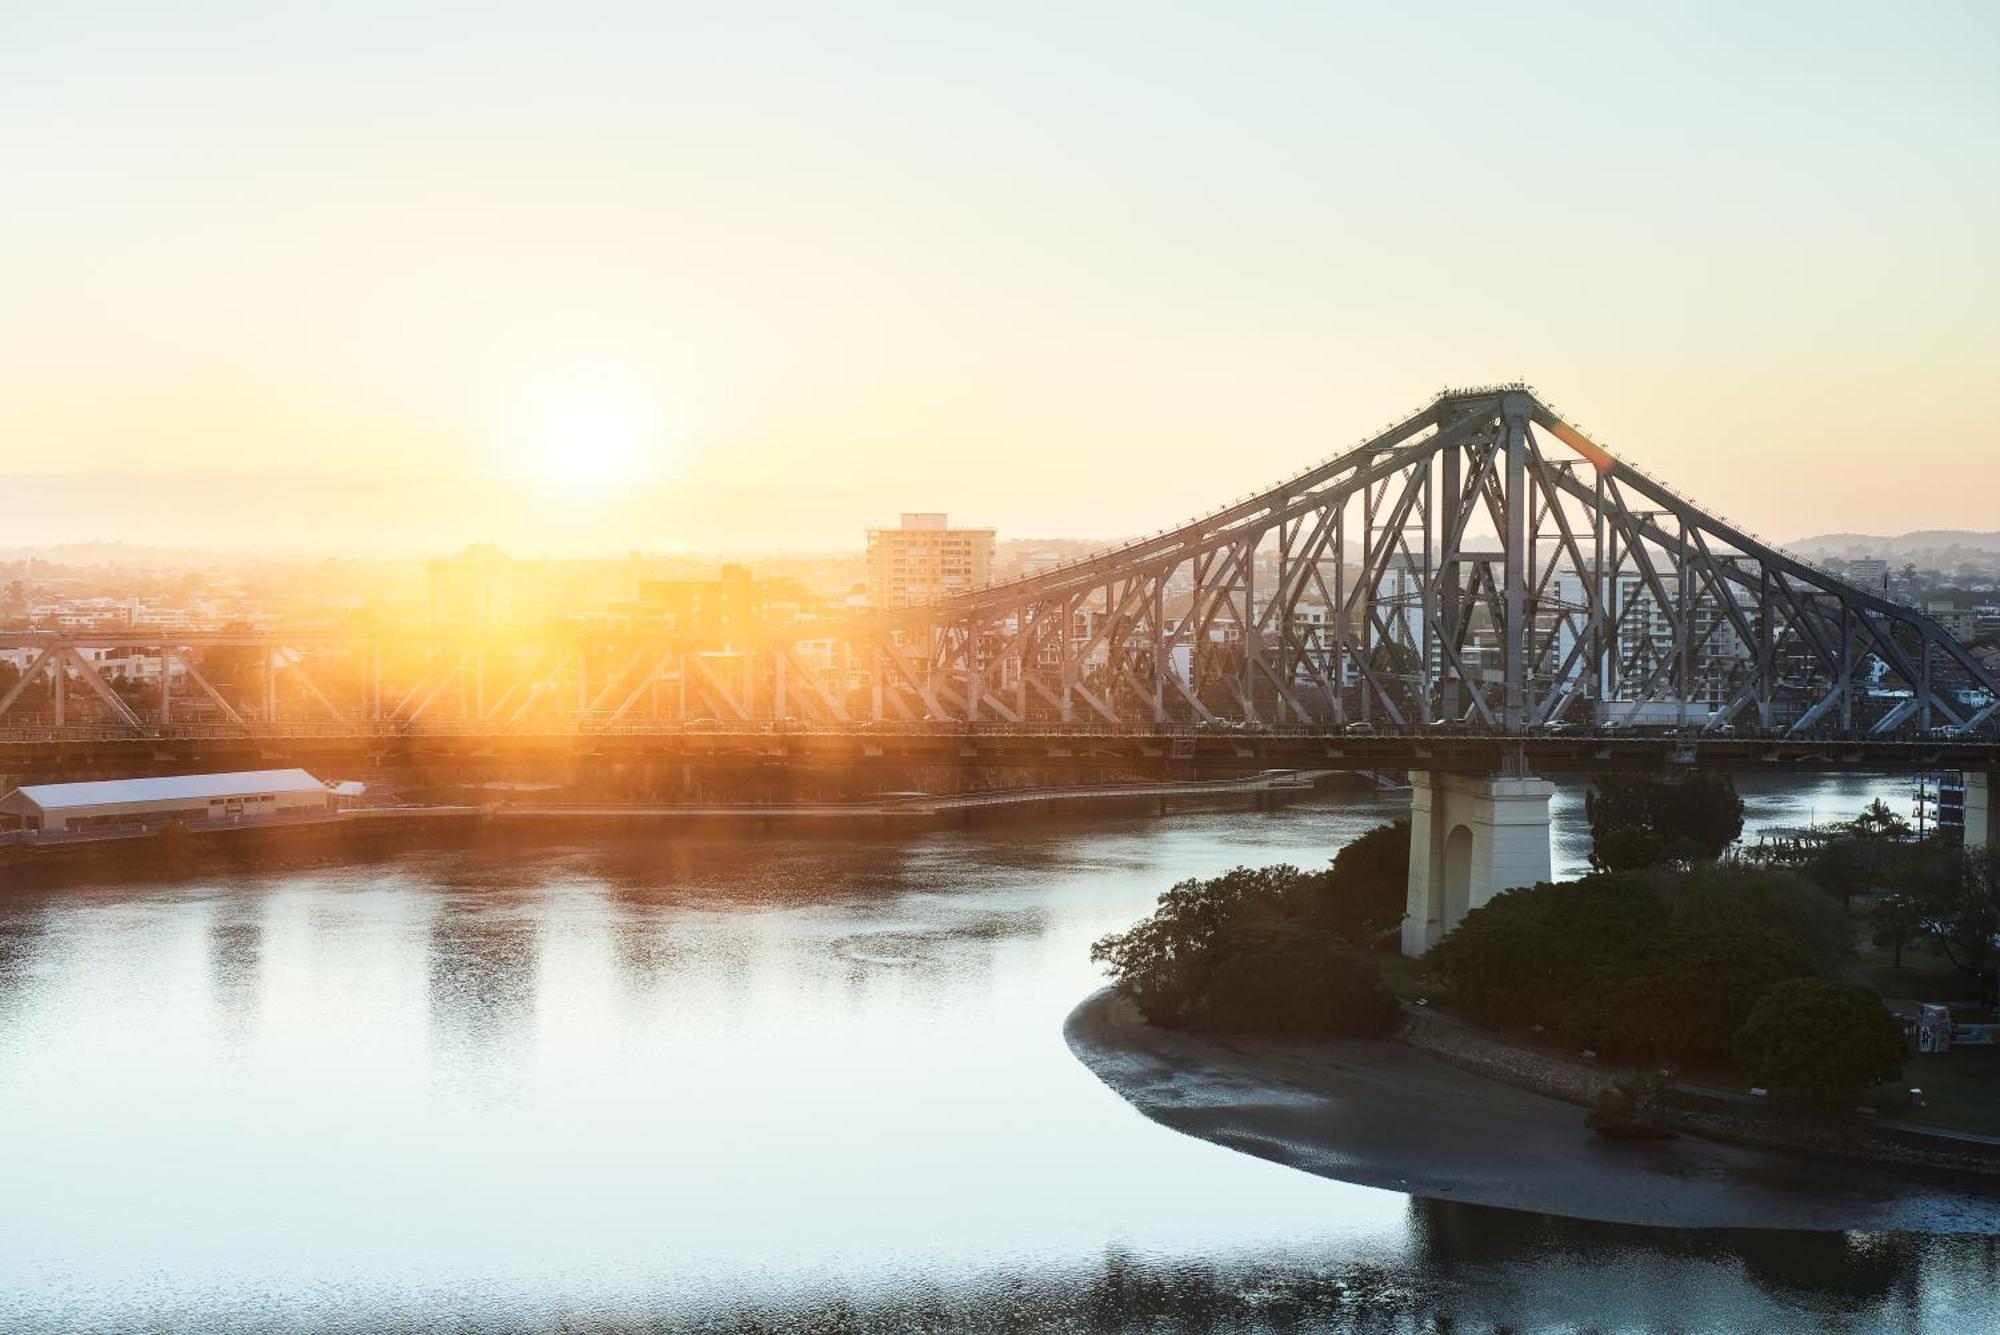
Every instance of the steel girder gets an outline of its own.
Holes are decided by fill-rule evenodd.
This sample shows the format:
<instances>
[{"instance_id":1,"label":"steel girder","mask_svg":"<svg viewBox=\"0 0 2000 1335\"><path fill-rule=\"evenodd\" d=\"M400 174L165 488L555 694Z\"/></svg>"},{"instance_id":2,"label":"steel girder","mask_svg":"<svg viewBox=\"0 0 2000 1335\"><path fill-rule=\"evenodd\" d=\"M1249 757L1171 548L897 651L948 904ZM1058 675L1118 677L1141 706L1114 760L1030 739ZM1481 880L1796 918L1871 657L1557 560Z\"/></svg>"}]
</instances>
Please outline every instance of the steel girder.
<instances>
[{"instance_id":1,"label":"steel girder","mask_svg":"<svg viewBox=\"0 0 2000 1335\"><path fill-rule=\"evenodd\" d=\"M0 729L49 718L57 729L98 726L67 698L72 676L112 727L198 726L197 709L240 731L280 723L280 671L316 722L397 731L430 727L620 729L792 721L837 729L871 721L1084 728L1251 724L1330 729L1357 724L1400 729L1459 723L1515 734L1576 722L1667 721L1710 732L1752 722L1761 730L1881 734L1988 722L2000 707L2000 685L1932 618L1856 587L1753 536L1599 447L1520 384L1448 392L1355 448L1202 517L1044 573L928 603L756 631L725 647L669 635L558 627L507 635L105 631L0 635L0 645L25 650L20 681L0 694ZM163 685L151 710L112 691L79 648L152 645ZM207 653L254 649L260 665L224 692L203 668ZM196 692L176 711L170 689L177 664Z\"/></svg>"},{"instance_id":2,"label":"steel girder","mask_svg":"<svg viewBox=\"0 0 2000 1335\"><path fill-rule=\"evenodd\" d=\"M1753 718L1761 729L1864 731L1985 723L2000 706L2000 685L1932 618L1851 585L1715 516L1589 440L1521 385L1447 393L1378 436L1294 478L1194 521L1050 572L883 615L857 634L887 670L873 708L877 718L1140 725L1190 721L1412 727L1454 720L1519 733L1561 721L1648 720L1713 731Z\"/></svg>"}]
</instances>

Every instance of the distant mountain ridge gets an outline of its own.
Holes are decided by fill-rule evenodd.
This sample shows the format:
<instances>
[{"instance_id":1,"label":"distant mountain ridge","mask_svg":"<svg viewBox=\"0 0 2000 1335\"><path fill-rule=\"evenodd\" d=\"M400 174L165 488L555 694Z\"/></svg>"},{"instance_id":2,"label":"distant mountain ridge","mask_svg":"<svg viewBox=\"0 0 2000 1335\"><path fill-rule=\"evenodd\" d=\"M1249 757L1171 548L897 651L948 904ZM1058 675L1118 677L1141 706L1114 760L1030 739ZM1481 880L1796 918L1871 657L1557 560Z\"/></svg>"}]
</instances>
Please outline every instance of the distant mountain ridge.
<instances>
[{"instance_id":1,"label":"distant mountain ridge","mask_svg":"<svg viewBox=\"0 0 2000 1335\"><path fill-rule=\"evenodd\" d=\"M1788 545L1802 554L1826 557L1865 556L1895 558L1956 550L2000 554L2000 531L1944 530L1919 530L1893 536L1850 533L1821 534L1796 540Z\"/></svg>"}]
</instances>

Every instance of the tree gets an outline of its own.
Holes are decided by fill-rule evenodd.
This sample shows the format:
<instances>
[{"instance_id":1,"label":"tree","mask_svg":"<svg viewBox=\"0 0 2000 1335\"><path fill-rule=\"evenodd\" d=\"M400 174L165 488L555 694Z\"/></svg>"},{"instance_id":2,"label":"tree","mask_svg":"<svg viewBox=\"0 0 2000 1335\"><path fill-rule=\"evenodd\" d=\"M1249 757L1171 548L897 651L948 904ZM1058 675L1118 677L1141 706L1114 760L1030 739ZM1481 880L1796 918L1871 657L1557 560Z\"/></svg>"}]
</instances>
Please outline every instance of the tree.
<instances>
[{"instance_id":1,"label":"tree","mask_svg":"<svg viewBox=\"0 0 2000 1335\"><path fill-rule=\"evenodd\" d=\"M1665 844L1656 827L1653 798L1657 781L1644 776L1605 775L1598 778L1592 790L1586 793L1586 814L1592 833L1591 866L1600 871L1630 871L1649 866L1658 860Z\"/></svg>"},{"instance_id":2,"label":"tree","mask_svg":"<svg viewBox=\"0 0 2000 1335\"><path fill-rule=\"evenodd\" d=\"M1741 933L1769 932L1786 941L1811 971L1832 975L1843 970L1852 952L1852 931L1844 912L1803 877L1785 870L1715 862L1676 872L1654 871L1649 880L1671 905L1674 927L1685 931L1724 923Z\"/></svg>"},{"instance_id":3,"label":"tree","mask_svg":"<svg viewBox=\"0 0 2000 1335\"><path fill-rule=\"evenodd\" d=\"M1878 884L1887 864L1886 849L1874 838L1858 836L1833 839L1816 849L1806 861L1804 870L1807 877L1823 891L1838 898L1843 909L1850 907L1853 895L1866 893Z\"/></svg>"},{"instance_id":4,"label":"tree","mask_svg":"<svg viewBox=\"0 0 2000 1335\"><path fill-rule=\"evenodd\" d=\"M1952 965L1975 977L1984 977L2000 943L2000 863L1989 850L1945 848L1913 878L1922 911L1921 930L1936 941Z\"/></svg>"},{"instance_id":5,"label":"tree","mask_svg":"<svg viewBox=\"0 0 2000 1335\"><path fill-rule=\"evenodd\" d=\"M1373 963L1353 951L1334 929L1327 907L1331 871L1310 874L1288 865L1260 869L1238 868L1213 879L1183 881L1162 894L1154 913L1125 932L1106 936L1092 946L1092 961L1108 968L1118 992L1133 1002L1149 1023L1171 1028L1256 1031L1306 1035L1382 1034L1399 1014Z\"/></svg>"},{"instance_id":6,"label":"tree","mask_svg":"<svg viewBox=\"0 0 2000 1335\"><path fill-rule=\"evenodd\" d=\"M1398 1006L1374 965L1335 938L1297 930L1276 919L1255 917L1227 933L1226 947L1217 952L1194 1028L1312 1036L1339 1034L1376 1037L1388 1031L1399 1016Z\"/></svg>"},{"instance_id":7,"label":"tree","mask_svg":"<svg viewBox=\"0 0 2000 1335\"><path fill-rule=\"evenodd\" d=\"M1469 913L1460 925L1425 955L1427 965L1450 989L1453 999L1479 1019L1509 1025L1541 1025L1588 1042L1600 1036L1601 1021L1621 1014L1622 1004L1605 1004L1610 990L1641 973L1669 924L1668 906L1640 877L1607 875L1504 892Z\"/></svg>"},{"instance_id":8,"label":"tree","mask_svg":"<svg viewBox=\"0 0 2000 1335\"><path fill-rule=\"evenodd\" d=\"M1925 916L1922 902L1913 895L1892 893L1877 901L1871 912L1873 927L1873 943L1878 947L1887 946L1893 949L1893 967L1901 969L1903 950L1921 934Z\"/></svg>"},{"instance_id":9,"label":"tree","mask_svg":"<svg viewBox=\"0 0 2000 1335\"><path fill-rule=\"evenodd\" d=\"M1907 822L1882 799L1877 797L1847 827L1864 838L1902 841L1910 836L1911 829Z\"/></svg>"},{"instance_id":10,"label":"tree","mask_svg":"<svg viewBox=\"0 0 2000 1335\"><path fill-rule=\"evenodd\" d=\"M1126 931L1105 936L1092 945L1091 962L1107 967L1119 992L1133 1002L1149 1022L1174 1028L1191 1023L1210 962L1208 958L1223 924L1234 914L1239 896L1268 891L1295 868L1284 867L1258 872L1242 867L1210 880L1189 879L1176 884L1161 895L1153 913Z\"/></svg>"},{"instance_id":11,"label":"tree","mask_svg":"<svg viewBox=\"0 0 2000 1335\"><path fill-rule=\"evenodd\" d=\"M1691 770L1673 781L1649 775L1606 775L1599 778L1586 798L1586 814L1592 830L1591 866L1602 871L1636 870L1666 860L1685 863L1716 858L1741 835L1744 807L1728 774Z\"/></svg>"},{"instance_id":12,"label":"tree","mask_svg":"<svg viewBox=\"0 0 2000 1335\"><path fill-rule=\"evenodd\" d=\"M1467 915L1461 925L1428 953L1425 959L1456 1001L1479 1020L1506 1025L1535 1025L1616 1059L1726 1058L1735 1033L1759 997L1775 983L1838 964L1846 951L1845 924L1836 906L1809 885L1785 873L1707 867L1694 871L1609 874L1503 893Z\"/></svg>"},{"instance_id":13,"label":"tree","mask_svg":"<svg viewBox=\"0 0 2000 1335\"><path fill-rule=\"evenodd\" d=\"M1670 845L1681 840L1699 850L1700 857L1713 860L1738 840L1743 829L1744 805L1728 774L1714 771L1689 771L1674 782L1665 784L1660 813L1661 835Z\"/></svg>"},{"instance_id":14,"label":"tree","mask_svg":"<svg viewBox=\"0 0 2000 1335\"><path fill-rule=\"evenodd\" d=\"M1778 982L1757 1002L1735 1038L1738 1063L1751 1081L1774 1091L1829 1101L1854 1094L1900 1075L1906 1049L1900 1026L1873 993L1864 988L1815 978Z\"/></svg>"},{"instance_id":15,"label":"tree","mask_svg":"<svg viewBox=\"0 0 2000 1335\"><path fill-rule=\"evenodd\" d=\"M1337 933L1358 945L1366 945L1373 938L1399 925L1406 911L1409 878L1410 820L1402 819L1368 831L1339 850L1326 881L1326 910Z\"/></svg>"}]
</instances>

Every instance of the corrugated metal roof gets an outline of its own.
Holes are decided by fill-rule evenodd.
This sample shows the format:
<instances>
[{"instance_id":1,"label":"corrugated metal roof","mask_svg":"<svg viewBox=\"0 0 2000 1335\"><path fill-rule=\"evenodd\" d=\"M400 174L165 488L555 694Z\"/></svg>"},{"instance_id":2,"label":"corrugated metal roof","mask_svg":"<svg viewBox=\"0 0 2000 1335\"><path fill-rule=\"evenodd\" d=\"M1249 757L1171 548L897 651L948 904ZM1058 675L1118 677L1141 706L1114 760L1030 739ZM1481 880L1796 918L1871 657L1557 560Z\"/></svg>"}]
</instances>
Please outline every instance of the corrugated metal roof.
<instances>
[{"instance_id":1,"label":"corrugated metal roof","mask_svg":"<svg viewBox=\"0 0 2000 1335\"><path fill-rule=\"evenodd\" d=\"M258 771L202 774L22 786L17 792L45 810L142 802L205 799L282 792L326 792L322 783L302 768Z\"/></svg>"}]
</instances>

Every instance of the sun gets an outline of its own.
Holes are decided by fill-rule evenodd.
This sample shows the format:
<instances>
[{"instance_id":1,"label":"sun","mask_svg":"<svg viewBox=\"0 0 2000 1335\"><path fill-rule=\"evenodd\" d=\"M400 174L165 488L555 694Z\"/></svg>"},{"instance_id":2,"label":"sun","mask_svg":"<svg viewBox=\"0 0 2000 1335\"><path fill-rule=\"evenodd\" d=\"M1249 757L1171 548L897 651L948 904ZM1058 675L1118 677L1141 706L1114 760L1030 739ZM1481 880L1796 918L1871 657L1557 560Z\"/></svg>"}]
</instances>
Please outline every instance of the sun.
<instances>
[{"instance_id":1,"label":"sun","mask_svg":"<svg viewBox=\"0 0 2000 1335\"><path fill-rule=\"evenodd\" d=\"M645 397L625 388L596 383L580 383L541 394L511 430L513 470L527 482L578 497L601 496L656 479L670 469L675 457L661 413Z\"/></svg>"}]
</instances>

